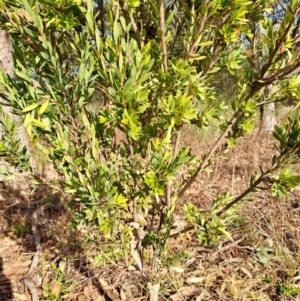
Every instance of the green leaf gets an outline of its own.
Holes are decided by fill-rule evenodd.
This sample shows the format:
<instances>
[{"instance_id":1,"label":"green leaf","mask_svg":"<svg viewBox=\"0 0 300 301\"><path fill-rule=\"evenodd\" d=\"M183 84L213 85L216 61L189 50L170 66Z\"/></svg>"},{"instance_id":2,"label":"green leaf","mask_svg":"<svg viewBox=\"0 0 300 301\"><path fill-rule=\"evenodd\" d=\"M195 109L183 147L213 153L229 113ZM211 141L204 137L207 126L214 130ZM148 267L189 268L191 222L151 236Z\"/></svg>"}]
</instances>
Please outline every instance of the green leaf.
<instances>
[{"instance_id":1,"label":"green leaf","mask_svg":"<svg viewBox=\"0 0 300 301\"><path fill-rule=\"evenodd\" d=\"M211 69L210 70L208 73L211 74L218 72L221 68L219 67L214 67Z\"/></svg>"},{"instance_id":2,"label":"green leaf","mask_svg":"<svg viewBox=\"0 0 300 301\"><path fill-rule=\"evenodd\" d=\"M39 110L38 115L42 115L47 109L49 104L49 99L45 101L41 106Z\"/></svg>"},{"instance_id":3,"label":"green leaf","mask_svg":"<svg viewBox=\"0 0 300 301\"><path fill-rule=\"evenodd\" d=\"M31 111L37 108L39 105L40 104L36 103L31 105L30 105L24 108L22 111L24 113Z\"/></svg>"},{"instance_id":4,"label":"green leaf","mask_svg":"<svg viewBox=\"0 0 300 301\"><path fill-rule=\"evenodd\" d=\"M205 5L203 5L200 7L200 11L202 15L206 14L208 10L208 7Z\"/></svg>"},{"instance_id":5,"label":"green leaf","mask_svg":"<svg viewBox=\"0 0 300 301\"><path fill-rule=\"evenodd\" d=\"M114 22L113 33L113 37L115 41L116 42L117 42L121 34L121 29L122 31L120 24L116 21Z\"/></svg>"},{"instance_id":6,"label":"green leaf","mask_svg":"<svg viewBox=\"0 0 300 301\"><path fill-rule=\"evenodd\" d=\"M116 90L114 88L110 87L108 89L108 93L112 96L114 97L116 94Z\"/></svg>"},{"instance_id":7,"label":"green leaf","mask_svg":"<svg viewBox=\"0 0 300 301\"><path fill-rule=\"evenodd\" d=\"M200 45L198 46L202 47L209 46L213 44L213 41L205 41L198 44Z\"/></svg>"},{"instance_id":8,"label":"green leaf","mask_svg":"<svg viewBox=\"0 0 300 301\"><path fill-rule=\"evenodd\" d=\"M43 31L43 24L40 19L38 14L34 12L32 8L32 4L31 4L26 0L21 0L21 2L25 9L32 18L36 26L42 31ZM37 6L38 8L38 4L36 4Z\"/></svg>"},{"instance_id":9,"label":"green leaf","mask_svg":"<svg viewBox=\"0 0 300 301\"><path fill-rule=\"evenodd\" d=\"M39 120L34 118L33 118L31 122L33 124L38 127L45 128L48 126Z\"/></svg>"},{"instance_id":10,"label":"green leaf","mask_svg":"<svg viewBox=\"0 0 300 301\"><path fill-rule=\"evenodd\" d=\"M83 112L82 115L82 120L84 124L87 129L90 129L91 126L89 121L87 117Z\"/></svg>"}]
</instances>

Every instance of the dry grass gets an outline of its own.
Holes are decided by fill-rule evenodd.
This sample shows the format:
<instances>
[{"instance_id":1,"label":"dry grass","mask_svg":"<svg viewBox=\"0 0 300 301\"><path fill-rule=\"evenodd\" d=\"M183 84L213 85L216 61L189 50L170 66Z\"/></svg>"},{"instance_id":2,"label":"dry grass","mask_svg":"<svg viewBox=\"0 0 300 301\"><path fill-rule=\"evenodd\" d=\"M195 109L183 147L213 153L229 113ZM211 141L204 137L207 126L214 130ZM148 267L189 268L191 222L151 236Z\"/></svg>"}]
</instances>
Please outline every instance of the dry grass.
<instances>
[{"instance_id":1,"label":"dry grass","mask_svg":"<svg viewBox=\"0 0 300 301\"><path fill-rule=\"evenodd\" d=\"M300 214L300 198L296 191L289 196L281 199L272 196L269 192L263 191L252 195L243 203L238 218L229 226L234 241L222 240L220 244L210 248L201 247L191 235L185 234L171 240L170 253L186 252L186 256L177 262L161 269L153 279L160 282L160 300L209 300L264 300L269 301L300 300L299 290L300 270L299 226ZM122 250L116 245L104 245L94 229L84 228L80 231L71 230L70 223L72 216L70 212L63 210L58 212L50 211L40 217L39 228L42 237L43 253L38 274L41 300L98 300L147 300L147 286L139 272L132 267L128 269L124 263ZM28 294L22 285L22 277L26 274L35 248L30 229L30 215L43 202L57 202L60 196L47 196L42 200L40 194L30 194L30 189L24 191L17 188L2 187L0 193L1 197L0 210L1 225L0 252L3 259L3 270L0 274L0 301L1 294L7 298L9 289L13 292L15 300L27 300ZM224 191L228 191L235 196L240 194L246 187L252 173L258 172L260 166L268 166L271 156L274 151L274 140L269 134L255 133L241 141L236 148L214 162L210 173L203 173L188 192L184 202L192 202L202 209L208 208L212 199ZM211 143L210 137L216 135L213 128L207 134L195 133L194 128L186 128L183 143L192 147L195 154L202 155Z\"/></svg>"}]
</instances>

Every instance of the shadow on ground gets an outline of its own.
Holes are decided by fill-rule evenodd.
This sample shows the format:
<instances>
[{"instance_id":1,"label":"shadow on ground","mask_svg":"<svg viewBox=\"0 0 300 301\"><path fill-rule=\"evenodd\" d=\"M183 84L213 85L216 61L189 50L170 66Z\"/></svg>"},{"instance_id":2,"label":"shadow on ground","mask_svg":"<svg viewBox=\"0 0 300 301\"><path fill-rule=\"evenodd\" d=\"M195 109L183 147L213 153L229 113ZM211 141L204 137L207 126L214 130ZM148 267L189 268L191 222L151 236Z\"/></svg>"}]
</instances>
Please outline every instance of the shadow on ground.
<instances>
[{"instance_id":1,"label":"shadow on ground","mask_svg":"<svg viewBox=\"0 0 300 301\"><path fill-rule=\"evenodd\" d=\"M53 193L49 187L43 186L33 191L33 187L25 178L20 181L6 182L0 182L0 225L1 229L0 240L1 265L0 278L0 301L6 301L13 298L17 301L26 300L25 296L27 293L24 288L23 278L26 277L36 250L36 242L33 235L32 228L32 217L34 212L46 204L52 204L50 208L40 211L36 220L37 229L41 239L42 253L36 273L42 281L37 288L40 294L44 290L43 297L59 298L65 285L67 287L66 279L71 279L74 275L68 275L71 266L72 271L76 270L80 274L85 272L82 268L82 262L86 261L82 252L82 241L80 233L70 227L70 222L72 218L71 213L66 209L65 202L59 194ZM4 268L1 267L4 261ZM61 280L58 286L58 279ZM67 265L69 269L65 269Z\"/></svg>"}]
</instances>

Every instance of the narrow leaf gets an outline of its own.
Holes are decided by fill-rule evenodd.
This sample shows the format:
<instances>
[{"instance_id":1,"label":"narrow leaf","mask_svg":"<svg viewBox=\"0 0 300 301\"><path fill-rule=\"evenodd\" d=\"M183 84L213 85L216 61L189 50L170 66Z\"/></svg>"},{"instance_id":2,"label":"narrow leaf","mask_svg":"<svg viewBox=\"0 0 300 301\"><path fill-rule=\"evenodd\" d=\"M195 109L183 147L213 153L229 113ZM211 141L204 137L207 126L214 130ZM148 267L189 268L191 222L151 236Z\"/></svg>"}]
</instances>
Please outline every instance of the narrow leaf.
<instances>
[{"instance_id":1,"label":"narrow leaf","mask_svg":"<svg viewBox=\"0 0 300 301\"><path fill-rule=\"evenodd\" d=\"M31 111L37 108L39 105L40 104L36 103L31 105L30 105L26 107L22 110L23 113Z\"/></svg>"},{"instance_id":2,"label":"narrow leaf","mask_svg":"<svg viewBox=\"0 0 300 301\"><path fill-rule=\"evenodd\" d=\"M44 113L48 107L49 103L49 98L48 100L44 102L41 106L39 110L38 115L40 115Z\"/></svg>"}]
</instances>

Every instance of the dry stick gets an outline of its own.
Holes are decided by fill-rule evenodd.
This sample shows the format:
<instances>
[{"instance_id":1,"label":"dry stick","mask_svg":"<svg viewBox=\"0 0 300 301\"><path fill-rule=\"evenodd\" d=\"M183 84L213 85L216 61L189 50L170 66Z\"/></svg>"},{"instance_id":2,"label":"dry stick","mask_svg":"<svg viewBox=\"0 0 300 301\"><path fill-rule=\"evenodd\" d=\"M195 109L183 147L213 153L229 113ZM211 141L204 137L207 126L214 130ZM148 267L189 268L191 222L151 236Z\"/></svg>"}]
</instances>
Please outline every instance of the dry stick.
<instances>
[{"instance_id":1,"label":"dry stick","mask_svg":"<svg viewBox=\"0 0 300 301\"><path fill-rule=\"evenodd\" d=\"M149 281L147 284L147 287L149 291L149 301L158 301L158 297L160 296L158 296L160 285L160 283L159 283L152 285Z\"/></svg>"},{"instance_id":2,"label":"dry stick","mask_svg":"<svg viewBox=\"0 0 300 301\"><path fill-rule=\"evenodd\" d=\"M39 301L38 293L32 275L37 267L39 262L39 260L42 250L41 242L41 238L38 231L37 221L39 214L43 212L44 210L52 208L57 209L58 209L64 205L62 204L57 205L49 204L45 204L39 208L32 214L31 221L31 227L34 240L36 248L36 251L34 255L29 269L27 273L24 277L24 283L30 292L32 300L33 301Z\"/></svg>"},{"instance_id":3,"label":"dry stick","mask_svg":"<svg viewBox=\"0 0 300 301\"><path fill-rule=\"evenodd\" d=\"M223 253L223 252L228 250L231 249L231 248L236 246L246 238L244 235L243 237L233 242L228 245L227 245L222 248L216 251L218 252L215 253Z\"/></svg>"}]
</instances>

